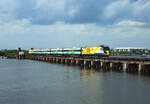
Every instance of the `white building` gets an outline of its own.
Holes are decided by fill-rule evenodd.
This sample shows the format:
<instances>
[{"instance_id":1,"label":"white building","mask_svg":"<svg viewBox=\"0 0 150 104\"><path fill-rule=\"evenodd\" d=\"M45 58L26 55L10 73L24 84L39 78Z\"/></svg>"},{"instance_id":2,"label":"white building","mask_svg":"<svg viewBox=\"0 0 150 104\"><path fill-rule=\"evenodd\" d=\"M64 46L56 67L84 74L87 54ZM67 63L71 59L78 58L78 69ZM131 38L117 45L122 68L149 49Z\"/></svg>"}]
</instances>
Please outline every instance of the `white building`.
<instances>
[{"instance_id":1,"label":"white building","mask_svg":"<svg viewBox=\"0 0 150 104\"><path fill-rule=\"evenodd\" d=\"M124 52L137 53L146 53L144 52L148 51L148 49L144 47L118 47L120 48L116 48L115 47L114 52Z\"/></svg>"}]
</instances>

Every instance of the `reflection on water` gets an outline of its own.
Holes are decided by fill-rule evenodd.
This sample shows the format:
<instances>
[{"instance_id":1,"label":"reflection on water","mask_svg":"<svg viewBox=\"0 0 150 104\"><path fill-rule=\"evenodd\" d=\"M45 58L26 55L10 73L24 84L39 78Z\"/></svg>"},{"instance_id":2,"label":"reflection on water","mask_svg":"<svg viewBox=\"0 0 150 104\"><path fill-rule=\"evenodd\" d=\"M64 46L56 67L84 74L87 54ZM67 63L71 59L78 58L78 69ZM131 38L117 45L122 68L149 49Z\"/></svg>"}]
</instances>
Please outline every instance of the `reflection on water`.
<instances>
[{"instance_id":1,"label":"reflection on water","mask_svg":"<svg viewBox=\"0 0 150 104\"><path fill-rule=\"evenodd\" d=\"M88 69L85 68L81 69L81 76L80 77L84 79L92 77L94 77L96 73L96 70Z\"/></svg>"},{"instance_id":2,"label":"reflection on water","mask_svg":"<svg viewBox=\"0 0 150 104\"><path fill-rule=\"evenodd\" d=\"M4 59L0 59L0 104L120 104L138 104L149 103L149 98L150 90L149 92L150 84L150 79L149 75L145 76L141 75L125 73L115 72L110 71L108 72L101 71L82 68L74 66L70 66L57 64L52 64L44 62L25 60Z\"/></svg>"}]
</instances>

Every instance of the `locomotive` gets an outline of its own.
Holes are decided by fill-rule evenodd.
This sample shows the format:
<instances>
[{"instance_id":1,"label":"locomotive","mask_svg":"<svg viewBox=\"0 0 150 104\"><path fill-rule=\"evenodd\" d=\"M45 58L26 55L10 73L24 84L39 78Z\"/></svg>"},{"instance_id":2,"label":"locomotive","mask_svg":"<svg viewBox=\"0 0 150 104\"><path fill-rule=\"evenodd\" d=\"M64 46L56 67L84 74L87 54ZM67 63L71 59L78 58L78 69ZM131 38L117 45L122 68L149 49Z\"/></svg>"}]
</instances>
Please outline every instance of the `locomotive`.
<instances>
[{"instance_id":1,"label":"locomotive","mask_svg":"<svg viewBox=\"0 0 150 104\"><path fill-rule=\"evenodd\" d=\"M74 57L108 57L110 54L110 48L106 45L101 45L99 46L94 46L80 47L64 48L53 48L39 49L35 49L31 48L29 51L29 54L34 55L48 55L52 56L67 57L71 57L69 56Z\"/></svg>"}]
</instances>

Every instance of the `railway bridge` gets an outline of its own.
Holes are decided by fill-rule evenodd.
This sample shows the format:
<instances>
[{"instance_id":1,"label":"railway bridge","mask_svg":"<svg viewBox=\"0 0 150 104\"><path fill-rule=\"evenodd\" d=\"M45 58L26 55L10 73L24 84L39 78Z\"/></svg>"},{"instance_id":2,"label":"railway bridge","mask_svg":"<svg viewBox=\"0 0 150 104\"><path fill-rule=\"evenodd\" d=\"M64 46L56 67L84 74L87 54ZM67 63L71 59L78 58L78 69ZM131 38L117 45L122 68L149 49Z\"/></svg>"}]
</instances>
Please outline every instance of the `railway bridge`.
<instances>
[{"instance_id":1,"label":"railway bridge","mask_svg":"<svg viewBox=\"0 0 150 104\"><path fill-rule=\"evenodd\" d=\"M100 70L116 70L124 72L136 72L140 73L143 72L147 73L150 72L150 58L142 57L141 58L135 57L136 58L132 57L111 57L95 58L86 58L88 57L84 58L72 57L62 57L50 56L46 55L48 56L40 55L27 55L26 58L28 59L42 61L53 63L66 64L72 65L76 65L89 68L90 70L90 68L94 68Z\"/></svg>"}]
</instances>

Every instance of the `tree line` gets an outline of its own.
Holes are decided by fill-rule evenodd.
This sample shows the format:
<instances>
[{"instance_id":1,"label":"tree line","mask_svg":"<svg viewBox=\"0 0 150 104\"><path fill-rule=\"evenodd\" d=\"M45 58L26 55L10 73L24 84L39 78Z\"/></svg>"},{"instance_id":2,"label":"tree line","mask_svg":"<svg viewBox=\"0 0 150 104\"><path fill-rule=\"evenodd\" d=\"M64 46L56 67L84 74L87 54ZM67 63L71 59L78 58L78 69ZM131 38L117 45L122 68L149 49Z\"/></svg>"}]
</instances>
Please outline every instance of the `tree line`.
<instances>
[{"instance_id":1,"label":"tree line","mask_svg":"<svg viewBox=\"0 0 150 104\"><path fill-rule=\"evenodd\" d=\"M6 50L0 50L0 56L15 55L16 55L18 51L19 50L14 49L10 50L4 49ZM26 54L29 52L26 50L21 50Z\"/></svg>"}]
</instances>

